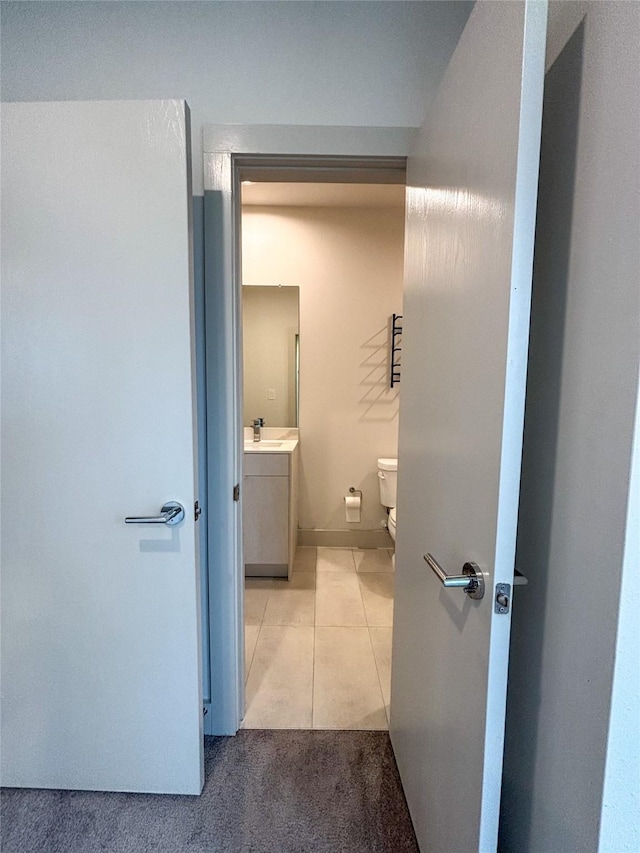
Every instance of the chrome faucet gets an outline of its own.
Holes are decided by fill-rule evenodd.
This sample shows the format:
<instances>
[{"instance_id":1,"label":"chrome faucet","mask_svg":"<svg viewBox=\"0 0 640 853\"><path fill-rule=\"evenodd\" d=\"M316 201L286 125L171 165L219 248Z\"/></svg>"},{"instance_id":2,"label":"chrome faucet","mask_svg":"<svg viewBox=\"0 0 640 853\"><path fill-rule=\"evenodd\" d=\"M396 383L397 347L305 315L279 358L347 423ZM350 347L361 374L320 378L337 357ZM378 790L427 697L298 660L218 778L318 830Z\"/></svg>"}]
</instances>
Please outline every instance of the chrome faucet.
<instances>
[{"instance_id":1,"label":"chrome faucet","mask_svg":"<svg viewBox=\"0 0 640 853\"><path fill-rule=\"evenodd\" d=\"M256 418L253 422L253 441L258 443L261 439L261 430L265 423L263 418Z\"/></svg>"}]
</instances>

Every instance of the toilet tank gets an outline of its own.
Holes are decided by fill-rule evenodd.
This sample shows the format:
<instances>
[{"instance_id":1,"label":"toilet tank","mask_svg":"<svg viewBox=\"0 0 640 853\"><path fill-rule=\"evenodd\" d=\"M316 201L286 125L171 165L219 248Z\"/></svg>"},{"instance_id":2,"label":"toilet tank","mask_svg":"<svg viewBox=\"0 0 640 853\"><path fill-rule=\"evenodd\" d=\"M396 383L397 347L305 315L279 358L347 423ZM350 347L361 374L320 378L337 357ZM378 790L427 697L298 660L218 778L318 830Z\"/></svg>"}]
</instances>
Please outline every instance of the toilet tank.
<instances>
[{"instance_id":1,"label":"toilet tank","mask_svg":"<svg viewBox=\"0 0 640 853\"><path fill-rule=\"evenodd\" d=\"M397 458L379 458L377 461L380 496L380 501L382 505L390 508L397 506Z\"/></svg>"}]
</instances>

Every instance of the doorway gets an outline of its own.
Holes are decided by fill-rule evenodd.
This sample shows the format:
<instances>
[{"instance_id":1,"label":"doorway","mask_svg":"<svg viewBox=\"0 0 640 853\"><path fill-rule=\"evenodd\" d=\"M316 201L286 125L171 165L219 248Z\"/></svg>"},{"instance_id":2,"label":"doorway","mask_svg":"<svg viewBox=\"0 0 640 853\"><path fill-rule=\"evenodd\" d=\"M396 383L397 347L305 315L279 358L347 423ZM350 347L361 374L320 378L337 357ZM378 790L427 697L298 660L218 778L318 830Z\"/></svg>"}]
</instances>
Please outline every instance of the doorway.
<instances>
[{"instance_id":1,"label":"doorway","mask_svg":"<svg viewBox=\"0 0 640 853\"><path fill-rule=\"evenodd\" d=\"M255 167L254 180L278 180L283 168L288 171L287 180L309 181L309 171L315 170L315 182L334 181L403 183L408 153L414 141L415 130L408 128L355 127L245 126L205 126L203 136L205 185L203 233L205 266L204 274L206 442L207 450L205 522L207 526L208 558L204 573L208 590L203 637L205 677L209 674L210 702L206 703L205 734L228 735L238 732L244 712L244 577L242 567L242 532L239 499L242 478L243 428L240 404L241 349L240 310L240 168Z\"/></svg>"},{"instance_id":2,"label":"doorway","mask_svg":"<svg viewBox=\"0 0 640 853\"><path fill-rule=\"evenodd\" d=\"M353 183L353 173L318 182L318 171L288 173L281 169L275 181L254 181L252 169L242 169L242 233L243 371L244 486L245 598L244 602L246 706L243 728L388 729L393 598L393 541L386 530L388 510L380 504L377 458L397 457L398 384L390 385L392 316L401 313L404 239L404 183ZM259 457L281 458L289 454L271 445L296 439L295 531L289 578L268 577L255 562L255 525L260 514L254 493L284 479L248 476ZM294 324L287 306L294 297L300 304ZM344 500L353 494L360 504L353 513ZM264 445L254 439L253 421L265 422L258 428ZM264 548L273 553L273 521ZM301 376L299 386L295 383L296 362Z\"/></svg>"}]
</instances>

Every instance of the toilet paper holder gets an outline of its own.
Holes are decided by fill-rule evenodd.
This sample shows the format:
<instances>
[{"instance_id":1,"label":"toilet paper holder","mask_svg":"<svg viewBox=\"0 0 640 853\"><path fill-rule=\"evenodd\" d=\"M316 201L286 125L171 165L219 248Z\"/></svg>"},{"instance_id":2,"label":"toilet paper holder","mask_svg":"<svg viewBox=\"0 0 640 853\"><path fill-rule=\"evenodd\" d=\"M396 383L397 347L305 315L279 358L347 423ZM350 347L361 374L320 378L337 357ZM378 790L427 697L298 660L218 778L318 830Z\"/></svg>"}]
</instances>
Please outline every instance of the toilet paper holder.
<instances>
[{"instance_id":1,"label":"toilet paper holder","mask_svg":"<svg viewBox=\"0 0 640 853\"><path fill-rule=\"evenodd\" d=\"M361 523L362 495L362 491L352 486L349 489L349 494L344 496L345 508L345 519L347 523Z\"/></svg>"}]
</instances>

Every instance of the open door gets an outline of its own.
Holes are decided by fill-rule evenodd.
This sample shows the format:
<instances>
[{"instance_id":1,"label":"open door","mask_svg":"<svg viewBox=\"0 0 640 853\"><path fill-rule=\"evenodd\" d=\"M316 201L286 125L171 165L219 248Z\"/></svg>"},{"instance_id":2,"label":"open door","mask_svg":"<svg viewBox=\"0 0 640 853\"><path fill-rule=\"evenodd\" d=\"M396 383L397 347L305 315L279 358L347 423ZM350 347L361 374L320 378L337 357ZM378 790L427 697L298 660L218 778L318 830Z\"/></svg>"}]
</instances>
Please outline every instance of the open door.
<instances>
[{"instance_id":1,"label":"open door","mask_svg":"<svg viewBox=\"0 0 640 853\"><path fill-rule=\"evenodd\" d=\"M182 101L3 104L2 139L2 295L3 299L2 412L2 784L8 786L199 794L203 783L203 759L198 572L194 512L196 485L194 416L188 108ZM185 515L176 514L171 501L183 506Z\"/></svg>"},{"instance_id":2,"label":"open door","mask_svg":"<svg viewBox=\"0 0 640 853\"><path fill-rule=\"evenodd\" d=\"M408 163L406 279L399 454L396 602L394 620L391 737L421 849L430 853L495 850L497 840L527 356L529 314L545 56L546 2L477 2Z\"/></svg>"}]
</instances>

